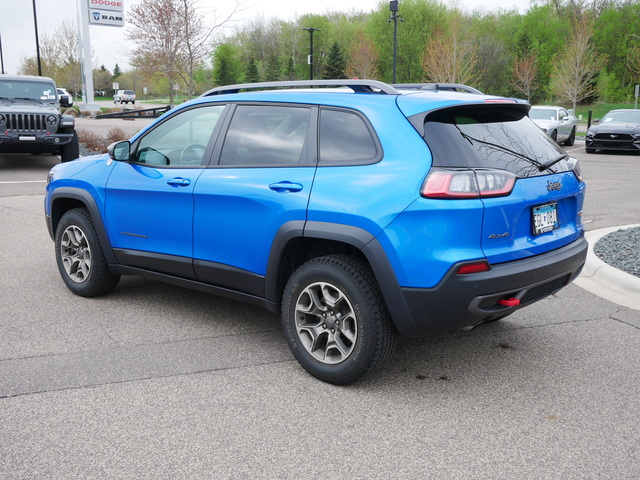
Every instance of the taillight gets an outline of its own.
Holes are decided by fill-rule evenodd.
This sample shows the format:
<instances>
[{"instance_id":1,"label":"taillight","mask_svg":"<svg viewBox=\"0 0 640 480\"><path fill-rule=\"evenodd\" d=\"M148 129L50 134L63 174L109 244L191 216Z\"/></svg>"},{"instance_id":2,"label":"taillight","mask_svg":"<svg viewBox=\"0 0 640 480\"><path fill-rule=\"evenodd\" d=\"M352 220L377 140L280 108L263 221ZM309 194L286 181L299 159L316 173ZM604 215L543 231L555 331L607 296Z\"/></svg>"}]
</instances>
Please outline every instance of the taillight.
<instances>
[{"instance_id":1,"label":"taillight","mask_svg":"<svg viewBox=\"0 0 640 480\"><path fill-rule=\"evenodd\" d=\"M578 160L573 157L569 159L569 165L571 169L579 181L582 182L583 180L582 172L581 171Z\"/></svg>"},{"instance_id":2,"label":"taillight","mask_svg":"<svg viewBox=\"0 0 640 480\"><path fill-rule=\"evenodd\" d=\"M444 198L457 199L505 196L510 194L517 178L513 173L502 170L463 170L434 168L424 181L420 192L423 197L430 198Z\"/></svg>"}]
</instances>

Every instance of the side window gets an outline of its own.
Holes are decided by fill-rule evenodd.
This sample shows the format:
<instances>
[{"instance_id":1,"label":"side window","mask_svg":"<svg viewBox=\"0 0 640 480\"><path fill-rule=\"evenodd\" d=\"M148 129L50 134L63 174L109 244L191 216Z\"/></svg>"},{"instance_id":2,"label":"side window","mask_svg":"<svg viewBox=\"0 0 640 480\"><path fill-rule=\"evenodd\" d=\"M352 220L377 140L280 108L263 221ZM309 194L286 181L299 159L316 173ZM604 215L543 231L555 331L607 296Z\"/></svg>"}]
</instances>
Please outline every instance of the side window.
<instances>
[{"instance_id":1,"label":"side window","mask_svg":"<svg viewBox=\"0 0 640 480\"><path fill-rule=\"evenodd\" d=\"M363 118L355 113L339 110L321 109L320 122L319 150L320 164L359 164L373 162L378 159L379 151L377 143Z\"/></svg>"},{"instance_id":2,"label":"side window","mask_svg":"<svg viewBox=\"0 0 640 480\"><path fill-rule=\"evenodd\" d=\"M220 165L227 166L262 166L295 165L301 163L305 157L310 118L310 109L305 107L262 105L238 105L230 124L223 146L220 159Z\"/></svg>"},{"instance_id":3,"label":"side window","mask_svg":"<svg viewBox=\"0 0 640 480\"><path fill-rule=\"evenodd\" d=\"M562 109L560 110L559 111L559 119L562 120L566 119L569 115L567 111Z\"/></svg>"},{"instance_id":4,"label":"side window","mask_svg":"<svg viewBox=\"0 0 640 480\"><path fill-rule=\"evenodd\" d=\"M224 105L212 105L186 110L181 112L168 119L144 136L139 142L135 156L134 161L139 163L164 166L197 166L202 164L205 151L215 128L225 107Z\"/></svg>"}]
</instances>

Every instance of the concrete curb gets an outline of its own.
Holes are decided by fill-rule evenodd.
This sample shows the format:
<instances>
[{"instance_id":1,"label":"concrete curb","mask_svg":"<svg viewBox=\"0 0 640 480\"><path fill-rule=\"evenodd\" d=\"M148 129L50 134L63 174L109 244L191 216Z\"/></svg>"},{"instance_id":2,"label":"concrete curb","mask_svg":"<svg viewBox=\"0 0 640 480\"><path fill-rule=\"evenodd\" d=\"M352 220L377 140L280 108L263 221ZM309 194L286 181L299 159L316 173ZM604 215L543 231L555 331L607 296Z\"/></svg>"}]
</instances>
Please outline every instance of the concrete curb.
<instances>
[{"instance_id":1,"label":"concrete curb","mask_svg":"<svg viewBox=\"0 0 640 480\"><path fill-rule=\"evenodd\" d=\"M640 311L640 278L610 266L596 256L593 251L593 247L599 239L615 231L638 227L640 224L622 226L612 227L586 232L586 237L589 242L589 247L586 262L581 275L573 282L578 286L600 297L620 305Z\"/></svg>"}]
</instances>

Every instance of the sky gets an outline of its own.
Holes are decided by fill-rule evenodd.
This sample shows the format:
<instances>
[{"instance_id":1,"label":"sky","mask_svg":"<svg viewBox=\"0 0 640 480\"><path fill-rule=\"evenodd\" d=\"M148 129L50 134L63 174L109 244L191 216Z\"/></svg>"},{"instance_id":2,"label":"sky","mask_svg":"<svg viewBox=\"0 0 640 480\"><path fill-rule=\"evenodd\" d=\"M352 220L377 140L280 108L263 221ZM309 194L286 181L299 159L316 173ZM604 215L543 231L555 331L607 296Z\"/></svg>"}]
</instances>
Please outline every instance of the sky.
<instances>
[{"instance_id":1,"label":"sky","mask_svg":"<svg viewBox=\"0 0 640 480\"><path fill-rule=\"evenodd\" d=\"M34 0L0 0L0 38L4 73L16 74L24 58L36 55L33 6ZM308 13L321 14L330 11L343 11L352 10L370 11L375 9L382 0L315 0L308 2L301 0L242 0L243 11L237 14L228 28L236 28L246 21L256 17L289 19ZM90 41L94 56L94 66L103 65L112 72L116 63L125 71L129 68L128 55L132 45L125 40L126 25L122 28L103 26L90 26ZM77 24L78 8L77 0L35 0L39 37L42 42L43 35L50 34L64 21ZM524 14L532 0L441 0L446 4L452 6L456 5L467 11L496 11L502 9L515 9ZM224 13L223 6L235 4L234 0L199 0L202 7L211 14L217 11L219 16ZM122 0L124 3L126 24L127 10L142 0ZM402 14L402 0L400 0L398 13Z\"/></svg>"}]
</instances>

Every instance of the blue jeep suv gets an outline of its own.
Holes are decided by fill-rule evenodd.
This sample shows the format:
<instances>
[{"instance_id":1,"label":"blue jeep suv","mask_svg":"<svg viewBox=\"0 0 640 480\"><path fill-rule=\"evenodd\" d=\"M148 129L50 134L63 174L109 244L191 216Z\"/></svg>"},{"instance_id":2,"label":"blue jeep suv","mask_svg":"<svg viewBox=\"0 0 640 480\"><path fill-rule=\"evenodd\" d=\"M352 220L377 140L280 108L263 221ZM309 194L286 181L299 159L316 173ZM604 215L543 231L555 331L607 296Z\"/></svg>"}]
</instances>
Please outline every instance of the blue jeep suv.
<instances>
[{"instance_id":1,"label":"blue jeep suv","mask_svg":"<svg viewBox=\"0 0 640 480\"><path fill-rule=\"evenodd\" d=\"M585 188L576 160L568 156L528 118L529 103L517 100L417 86L407 89L369 80L331 80L238 85L216 88L170 111L129 140L111 145L106 153L55 166L50 172L44 209L60 273L70 291L89 298L114 290L121 275L139 275L255 304L281 314L285 337L297 361L316 378L335 384L349 384L380 367L391 354L398 334L417 336L456 330L498 320L561 289L578 276L588 251L581 220Z\"/></svg>"}]
</instances>

